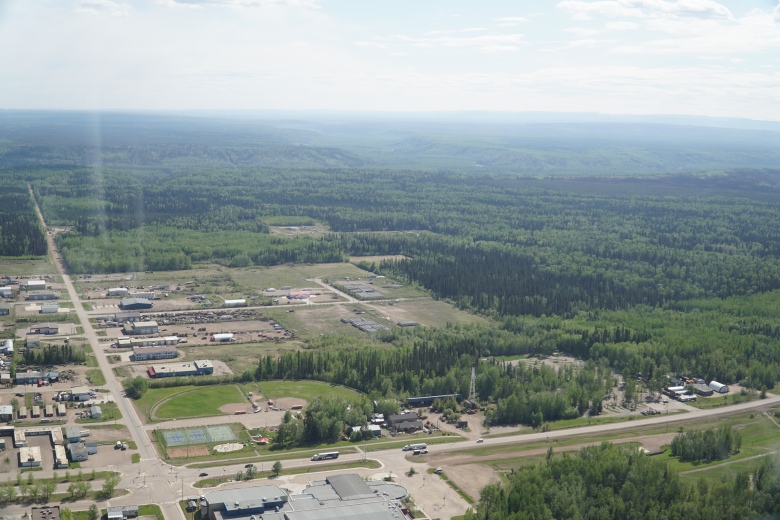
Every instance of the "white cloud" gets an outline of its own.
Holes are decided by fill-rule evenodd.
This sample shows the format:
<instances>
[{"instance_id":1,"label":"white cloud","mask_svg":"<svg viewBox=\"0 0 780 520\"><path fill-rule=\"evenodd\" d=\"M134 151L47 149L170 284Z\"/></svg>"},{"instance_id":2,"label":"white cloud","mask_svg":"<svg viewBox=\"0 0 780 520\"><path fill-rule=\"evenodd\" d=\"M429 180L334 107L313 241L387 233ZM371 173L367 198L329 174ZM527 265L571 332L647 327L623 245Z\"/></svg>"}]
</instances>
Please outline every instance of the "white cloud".
<instances>
[{"instance_id":1,"label":"white cloud","mask_svg":"<svg viewBox=\"0 0 780 520\"><path fill-rule=\"evenodd\" d=\"M528 22L528 18L524 17L502 17L494 19L495 25L502 28L514 27L524 23Z\"/></svg>"},{"instance_id":2,"label":"white cloud","mask_svg":"<svg viewBox=\"0 0 780 520\"><path fill-rule=\"evenodd\" d=\"M123 4L110 0L82 0L78 2L76 11L82 14L86 14L94 16L104 15L115 16L127 16L133 8L127 4Z\"/></svg>"},{"instance_id":3,"label":"white cloud","mask_svg":"<svg viewBox=\"0 0 780 520\"><path fill-rule=\"evenodd\" d=\"M667 17L680 17L684 18L693 17L731 19L732 15L728 8L712 0L599 0L595 1L575 0L564 0L557 5L568 12L576 19L587 20L592 19L594 15L598 14L610 17L625 17L646 18L662 16Z\"/></svg>"},{"instance_id":4,"label":"white cloud","mask_svg":"<svg viewBox=\"0 0 780 520\"><path fill-rule=\"evenodd\" d=\"M616 21L614 22L608 22L605 26L605 30L618 31L622 31L635 30L641 27L638 23L623 21Z\"/></svg>"},{"instance_id":5,"label":"white cloud","mask_svg":"<svg viewBox=\"0 0 780 520\"><path fill-rule=\"evenodd\" d=\"M320 0L156 0L158 4L173 7L181 6L186 7L219 6L238 7L255 7L278 6L284 6L314 8L320 8Z\"/></svg>"},{"instance_id":6,"label":"white cloud","mask_svg":"<svg viewBox=\"0 0 780 520\"><path fill-rule=\"evenodd\" d=\"M463 49L472 48L484 52L513 51L527 44L523 35L518 33L506 34L494 33L475 36L464 36L458 35L464 31L474 31L474 29L455 31L430 31L421 36L398 35L380 36L368 41L364 40L354 42L357 46L382 48L397 50L397 46L410 46L420 48L458 48Z\"/></svg>"}]
</instances>

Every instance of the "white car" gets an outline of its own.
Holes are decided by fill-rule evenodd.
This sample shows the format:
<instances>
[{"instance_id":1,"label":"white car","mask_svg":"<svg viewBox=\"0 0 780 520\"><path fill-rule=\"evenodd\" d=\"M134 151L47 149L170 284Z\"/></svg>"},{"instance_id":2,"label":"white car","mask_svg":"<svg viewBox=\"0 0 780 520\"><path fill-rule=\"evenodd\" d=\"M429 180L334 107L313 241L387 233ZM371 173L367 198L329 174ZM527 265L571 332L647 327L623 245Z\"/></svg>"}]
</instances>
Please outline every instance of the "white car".
<instances>
[{"instance_id":1,"label":"white car","mask_svg":"<svg viewBox=\"0 0 780 520\"><path fill-rule=\"evenodd\" d=\"M475 442L479 443L483 443L484 441L484 439L480 438Z\"/></svg>"}]
</instances>

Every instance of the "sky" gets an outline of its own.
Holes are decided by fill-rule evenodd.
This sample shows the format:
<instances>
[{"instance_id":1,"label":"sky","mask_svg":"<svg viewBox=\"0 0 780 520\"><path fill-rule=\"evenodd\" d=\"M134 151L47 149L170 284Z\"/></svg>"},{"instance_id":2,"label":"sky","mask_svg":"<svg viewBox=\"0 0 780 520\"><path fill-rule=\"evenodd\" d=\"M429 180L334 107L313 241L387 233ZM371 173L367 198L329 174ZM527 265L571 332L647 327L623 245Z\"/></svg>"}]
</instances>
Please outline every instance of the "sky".
<instances>
[{"instance_id":1,"label":"sky","mask_svg":"<svg viewBox=\"0 0 780 520\"><path fill-rule=\"evenodd\" d=\"M538 0L530 1L471 0L0 0L0 109L255 109L381 111L506 111L595 112L609 114L679 114L780 121L780 0Z\"/></svg>"}]
</instances>

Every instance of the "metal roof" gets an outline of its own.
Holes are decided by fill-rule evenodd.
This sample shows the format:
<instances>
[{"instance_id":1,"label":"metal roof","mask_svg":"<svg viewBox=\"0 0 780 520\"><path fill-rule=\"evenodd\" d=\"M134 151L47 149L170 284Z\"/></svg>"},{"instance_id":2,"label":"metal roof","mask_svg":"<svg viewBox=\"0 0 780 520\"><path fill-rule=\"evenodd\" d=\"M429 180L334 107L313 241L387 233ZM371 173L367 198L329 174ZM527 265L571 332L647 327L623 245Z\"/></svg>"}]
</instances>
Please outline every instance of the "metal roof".
<instances>
[{"instance_id":1,"label":"metal roof","mask_svg":"<svg viewBox=\"0 0 780 520\"><path fill-rule=\"evenodd\" d=\"M348 500L356 498L363 498L369 496L373 496L373 492L359 475L355 474L341 474L328 477L326 481L330 484L341 499L342 500Z\"/></svg>"}]
</instances>

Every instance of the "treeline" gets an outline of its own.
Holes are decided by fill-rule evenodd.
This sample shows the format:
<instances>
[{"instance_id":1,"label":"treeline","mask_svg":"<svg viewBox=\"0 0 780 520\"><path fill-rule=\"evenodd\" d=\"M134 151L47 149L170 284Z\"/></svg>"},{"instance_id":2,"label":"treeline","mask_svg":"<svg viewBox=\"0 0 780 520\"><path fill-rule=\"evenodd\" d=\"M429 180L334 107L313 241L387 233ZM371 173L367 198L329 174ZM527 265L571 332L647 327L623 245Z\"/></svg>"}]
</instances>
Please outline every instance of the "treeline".
<instances>
[{"instance_id":1,"label":"treeline","mask_svg":"<svg viewBox=\"0 0 780 520\"><path fill-rule=\"evenodd\" d=\"M373 405L367 397L359 397L349 400L340 397L332 396L318 397L313 399L307 406L303 417L286 412L274 438L274 446L285 448L306 444L311 445L326 443L334 443L340 441L344 435L347 426L367 426L368 418L373 411Z\"/></svg>"},{"instance_id":2,"label":"treeline","mask_svg":"<svg viewBox=\"0 0 780 520\"><path fill-rule=\"evenodd\" d=\"M703 479L694 485L684 482L659 459L649 457L635 449L605 444L582 449L577 456L556 457L550 451L546 463L524 466L508 475L509 483L489 485L482 490L479 505L465 515L467 520L486 519L494 520L515 519L561 519L605 518L616 519L669 518L692 520L725 520L760 517L780 513L780 460L776 457L765 457L753 475L741 472L718 483L709 483Z\"/></svg>"},{"instance_id":3,"label":"treeline","mask_svg":"<svg viewBox=\"0 0 780 520\"><path fill-rule=\"evenodd\" d=\"M721 427L704 430L694 430L681 433L674 438L670 446L672 455L678 457L680 461L687 462L709 461L727 459L732 453L738 453L741 448L742 440L740 432L734 429L729 425L722 425Z\"/></svg>"},{"instance_id":4,"label":"treeline","mask_svg":"<svg viewBox=\"0 0 780 520\"><path fill-rule=\"evenodd\" d=\"M86 355L84 351L80 349L75 349L70 345L52 345L37 349L27 348L23 355L24 363L29 366L34 365L44 366L47 365L60 365L74 363L82 363L86 361Z\"/></svg>"},{"instance_id":5,"label":"treeline","mask_svg":"<svg viewBox=\"0 0 780 520\"><path fill-rule=\"evenodd\" d=\"M19 181L8 180L4 179L0 193L0 257L5 256L12 257L39 256L47 254L46 238L34 209L26 183Z\"/></svg>"}]
</instances>

